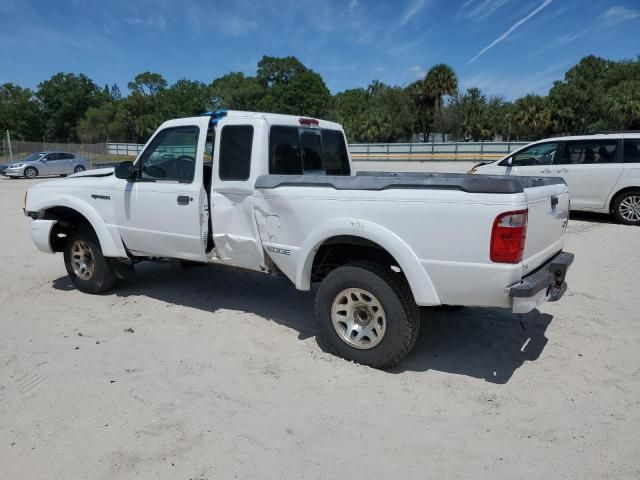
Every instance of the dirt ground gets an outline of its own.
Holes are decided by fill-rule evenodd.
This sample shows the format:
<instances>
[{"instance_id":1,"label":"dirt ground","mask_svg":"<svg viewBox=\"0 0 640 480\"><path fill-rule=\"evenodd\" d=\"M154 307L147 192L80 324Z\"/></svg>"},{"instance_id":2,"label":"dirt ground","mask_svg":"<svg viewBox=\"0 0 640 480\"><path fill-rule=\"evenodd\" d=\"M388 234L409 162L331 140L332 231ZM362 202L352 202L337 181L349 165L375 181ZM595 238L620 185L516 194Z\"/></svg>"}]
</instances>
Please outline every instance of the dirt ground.
<instances>
[{"instance_id":1,"label":"dirt ground","mask_svg":"<svg viewBox=\"0 0 640 480\"><path fill-rule=\"evenodd\" d=\"M316 342L312 307L313 294L298 292L286 280L216 268L199 268L181 272L162 264L140 265L135 280L105 295L91 296L76 291L67 279L61 255L40 254L30 240L28 221L22 214L23 194L31 181L0 179L0 212L3 253L0 296L0 478L5 479L264 479L406 479L481 478L540 479L640 478L640 229L613 224L605 215L573 214L565 247L577 256L568 278L569 291L561 301L521 317L496 309L424 309L421 333L413 352L393 371L383 372L352 364L322 351ZM467 169L469 165L419 164L423 170Z\"/></svg>"}]
</instances>

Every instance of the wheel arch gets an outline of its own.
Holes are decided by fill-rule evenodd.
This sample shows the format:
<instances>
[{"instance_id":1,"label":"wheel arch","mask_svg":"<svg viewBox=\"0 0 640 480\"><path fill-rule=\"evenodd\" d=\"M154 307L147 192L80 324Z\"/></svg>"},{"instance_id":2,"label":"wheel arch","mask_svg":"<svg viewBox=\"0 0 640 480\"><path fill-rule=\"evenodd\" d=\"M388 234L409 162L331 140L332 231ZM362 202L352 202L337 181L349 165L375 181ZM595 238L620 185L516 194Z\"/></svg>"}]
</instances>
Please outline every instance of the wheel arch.
<instances>
[{"instance_id":1,"label":"wheel arch","mask_svg":"<svg viewBox=\"0 0 640 480\"><path fill-rule=\"evenodd\" d=\"M114 236L107 225L95 209L83 202L64 197L56 199L59 200L55 204L40 206L39 210L45 219L57 220L62 228L66 222L71 225L80 224L87 224L93 229L99 242L102 252L105 257L121 257L126 258L127 254L123 244L119 236ZM59 228L53 228L51 235L56 235L60 232ZM51 237L52 247L56 240Z\"/></svg>"},{"instance_id":2,"label":"wheel arch","mask_svg":"<svg viewBox=\"0 0 640 480\"><path fill-rule=\"evenodd\" d=\"M608 208L609 211L612 215L614 212L614 206L616 201L618 197L628 192L632 191L636 191L640 192L640 185L636 186L630 186L622 188L611 195L610 198Z\"/></svg>"},{"instance_id":3,"label":"wheel arch","mask_svg":"<svg viewBox=\"0 0 640 480\"><path fill-rule=\"evenodd\" d=\"M307 236L299 252L299 261L296 269L295 286L301 290L309 290L313 279L314 267L321 259L318 252L322 254L324 249L330 245L336 247L355 246L363 250L378 249L379 258L386 258L399 267L407 280L417 304L422 305L439 305L441 302L428 274L424 269L416 255L406 243L394 233L384 227L369 221L356 219L334 219L315 227ZM354 258L347 254L345 260L354 260L371 259L369 250L367 255L359 255Z\"/></svg>"}]
</instances>

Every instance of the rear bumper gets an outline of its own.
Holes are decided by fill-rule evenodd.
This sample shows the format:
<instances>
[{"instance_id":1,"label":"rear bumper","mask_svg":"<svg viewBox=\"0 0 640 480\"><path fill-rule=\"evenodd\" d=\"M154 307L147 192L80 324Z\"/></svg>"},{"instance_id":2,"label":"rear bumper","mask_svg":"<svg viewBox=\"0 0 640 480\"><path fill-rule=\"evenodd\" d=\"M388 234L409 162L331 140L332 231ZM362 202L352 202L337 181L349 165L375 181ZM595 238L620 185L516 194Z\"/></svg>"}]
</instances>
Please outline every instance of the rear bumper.
<instances>
[{"instance_id":1,"label":"rear bumper","mask_svg":"<svg viewBox=\"0 0 640 480\"><path fill-rule=\"evenodd\" d=\"M526 313L532 310L545 301L550 302L559 300L564 294L567 288L567 284L565 280L566 274L574 259L574 255L567 252L562 252L549 260L544 264L535 272L522 278L522 281L508 287L509 295L512 299L512 309L514 313Z\"/></svg>"}]
</instances>

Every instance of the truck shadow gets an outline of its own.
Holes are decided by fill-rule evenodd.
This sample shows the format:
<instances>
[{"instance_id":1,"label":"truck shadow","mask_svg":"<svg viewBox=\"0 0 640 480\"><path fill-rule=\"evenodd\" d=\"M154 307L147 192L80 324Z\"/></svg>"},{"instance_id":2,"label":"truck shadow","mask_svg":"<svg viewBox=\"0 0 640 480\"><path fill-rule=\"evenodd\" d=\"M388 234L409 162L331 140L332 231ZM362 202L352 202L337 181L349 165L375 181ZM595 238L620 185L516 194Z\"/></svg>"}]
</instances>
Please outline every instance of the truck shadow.
<instances>
[{"instance_id":1,"label":"truck shadow","mask_svg":"<svg viewBox=\"0 0 640 480\"><path fill-rule=\"evenodd\" d=\"M499 384L506 383L524 362L537 359L547 342L545 331L553 317L536 311L518 317L503 309L477 308L450 309L446 308L423 308L420 335L413 350L391 373L434 370L468 376ZM297 291L287 279L219 267L197 268L181 271L164 264L147 263L138 266L133 280L121 284L112 292L105 294L124 298L143 296L178 305L213 313L221 309L251 313L295 330L301 340L316 336L317 329L313 311L315 294ZM75 289L65 275L52 282L55 289L66 291Z\"/></svg>"},{"instance_id":2,"label":"truck shadow","mask_svg":"<svg viewBox=\"0 0 640 480\"><path fill-rule=\"evenodd\" d=\"M394 369L394 371L419 371L434 370L468 376L499 384L507 383L517 369L527 361L537 360L548 341L545 335L546 330L553 318L536 310L524 315L512 314L509 310L493 308L463 308L456 310L435 307L421 309L422 316L421 329L417 342L409 356Z\"/></svg>"}]
</instances>

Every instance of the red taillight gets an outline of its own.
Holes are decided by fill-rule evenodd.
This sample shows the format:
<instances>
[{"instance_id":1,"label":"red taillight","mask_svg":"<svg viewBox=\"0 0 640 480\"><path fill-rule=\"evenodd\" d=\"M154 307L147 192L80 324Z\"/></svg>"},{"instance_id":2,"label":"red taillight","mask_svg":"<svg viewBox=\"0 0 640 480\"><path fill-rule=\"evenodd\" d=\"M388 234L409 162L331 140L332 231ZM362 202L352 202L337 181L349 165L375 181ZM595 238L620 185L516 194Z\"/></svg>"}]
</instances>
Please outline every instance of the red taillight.
<instances>
[{"instance_id":1,"label":"red taillight","mask_svg":"<svg viewBox=\"0 0 640 480\"><path fill-rule=\"evenodd\" d=\"M495 220L493 224L490 247L490 257L491 261L501 263L518 263L522 260L524 251L527 228L528 216L528 209L501 213Z\"/></svg>"},{"instance_id":2,"label":"red taillight","mask_svg":"<svg viewBox=\"0 0 640 480\"><path fill-rule=\"evenodd\" d=\"M317 126L319 125L319 121L317 119L300 117L299 120L299 122L301 125L310 126L314 125Z\"/></svg>"}]
</instances>

